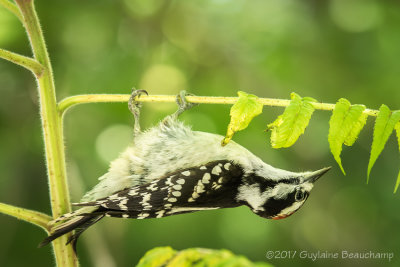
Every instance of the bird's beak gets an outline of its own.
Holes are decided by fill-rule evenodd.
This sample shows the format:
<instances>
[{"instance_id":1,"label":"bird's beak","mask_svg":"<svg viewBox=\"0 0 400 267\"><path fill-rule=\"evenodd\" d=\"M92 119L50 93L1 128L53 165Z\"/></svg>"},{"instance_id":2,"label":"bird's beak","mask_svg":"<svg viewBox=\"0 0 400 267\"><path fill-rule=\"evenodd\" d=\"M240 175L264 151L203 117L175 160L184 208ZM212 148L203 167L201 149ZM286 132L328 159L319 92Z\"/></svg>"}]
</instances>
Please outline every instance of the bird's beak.
<instances>
[{"instance_id":1,"label":"bird's beak","mask_svg":"<svg viewBox=\"0 0 400 267\"><path fill-rule=\"evenodd\" d=\"M321 169L310 173L304 177L304 182L309 182L314 183L316 181L323 175L331 169L331 167L327 167L322 169Z\"/></svg>"}]
</instances>

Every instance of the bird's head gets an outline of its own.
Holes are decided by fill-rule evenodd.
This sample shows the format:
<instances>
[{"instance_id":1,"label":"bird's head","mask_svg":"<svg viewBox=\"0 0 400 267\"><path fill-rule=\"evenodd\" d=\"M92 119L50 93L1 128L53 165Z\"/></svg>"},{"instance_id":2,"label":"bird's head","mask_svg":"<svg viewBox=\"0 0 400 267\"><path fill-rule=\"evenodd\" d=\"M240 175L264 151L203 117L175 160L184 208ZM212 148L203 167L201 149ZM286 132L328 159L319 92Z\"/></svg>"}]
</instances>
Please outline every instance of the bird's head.
<instances>
[{"instance_id":1,"label":"bird's head","mask_svg":"<svg viewBox=\"0 0 400 267\"><path fill-rule=\"evenodd\" d=\"M243 178L243 184L238 189L237 200L242 203L250 207L254 213L262 217L276 220L286 218L298 210L306 201L313 187L316 180L317 180L330 169L330 167L312 172L294 173L279 170L275 171L272 178L270 174L268 177L260 176L260 173L255 173Z\"/></svg>"}]
</instances>

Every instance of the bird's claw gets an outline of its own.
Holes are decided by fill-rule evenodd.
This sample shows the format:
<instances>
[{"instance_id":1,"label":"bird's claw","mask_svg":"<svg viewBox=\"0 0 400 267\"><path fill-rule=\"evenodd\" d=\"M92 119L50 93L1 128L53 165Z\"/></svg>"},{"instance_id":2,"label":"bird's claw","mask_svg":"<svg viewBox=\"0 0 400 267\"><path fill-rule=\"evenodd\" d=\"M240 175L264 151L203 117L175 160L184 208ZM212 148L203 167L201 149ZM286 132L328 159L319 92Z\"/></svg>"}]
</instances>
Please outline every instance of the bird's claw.
<instances>
[{"instance_id":1,"label":"bird's claw","mask_svg":"<svg viewBox=\"0 0 400 267\"><path fill-rule=\"evenodd\" d=\"M184 90L182 90L176 97L176 102L178 105L178 109L175 113L176 118L177 117L185 111L193 107L194 106L199 105L196 103L192 103L187 101L186 96L193 96L193 94L188 93Z\"/></svg>"},{"instance_id":2,"label":"bird's claw","mask_svg":"<svg viewBox=\"0 0 400 267\"><path fill-rule=\"evenodd\" d=\"M139 121L140 113L140 109L142 105L143 104L135 99L139 98L139 97L144 94L148 95L147 91L145 90L139 89L137 90L134 88L133 87L131 95L128 102L128 107L132 114L133 114L135 122L134 129L134 133L136 134L140 132L140 125Z\"/></svg>"}]
</instances>

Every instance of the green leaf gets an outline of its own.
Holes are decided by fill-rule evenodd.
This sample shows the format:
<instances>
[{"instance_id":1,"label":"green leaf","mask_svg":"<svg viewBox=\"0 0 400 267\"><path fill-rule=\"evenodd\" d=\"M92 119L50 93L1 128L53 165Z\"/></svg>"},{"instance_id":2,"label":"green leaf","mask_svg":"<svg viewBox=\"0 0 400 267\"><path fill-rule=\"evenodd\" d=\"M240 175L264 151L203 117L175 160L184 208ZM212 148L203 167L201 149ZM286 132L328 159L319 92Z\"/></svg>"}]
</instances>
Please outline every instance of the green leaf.
<instances>
[{"instance_id":1,"label":"green leaf","mask_svg":"<svg viewBox=\"0 0 400 267\"><path fill-rule=\"evenodd\" d=\"M394 192L392 193L396 193L398 188L400 184L400 172L399 172L396 182Z\"/></svg>"},{"instance_id":2,"label":"green leaf","mask_svg":"<svg viewBox=\"0 0 400 267\"><path fill-rule=\"evenodd\" d=\"M345 176L345 172L342 165L340 156L341 154L343 144L350 146L354 144L361 130L366 123L367 115L362 112L366 109L364 105L353 105L347 100L341 97L336 104L330 119L330 127L328 137L331 152L339 165L339 166Z\"/></svg>"},{"instance_id":3,"label":"green leaf","mask_svg":"<svg viewBox=\"0 0 400 267\"><path fill-rule=\"evenodd\" d=\"M345 145L347 146L351 146L354 144L358 137L361 131L365 125L368 117L368 114L362 112L365 110L365 106L363 105L355 105L351 108L360 109L362 109L361 115L359 116L358 120L356 120L350 132L347 136L344 142Z\"/></svg>"},{"instance_id":4,"label":"green leaf","mask_svg":"<svg viewBox=\"0 0 400 267\"><path fill-rule=\"evenodd\" d=\"M398 141L399 153L400 151L400 122L398 122L395 126L396 133ZM395 186L394 193L396 193L398 188L400 184L400 172L399 172L396 182Z\"/></svg>"},{"instance_id":5,"label":"green leaf","mask_svg":"<svg viewBox=\"0 0 400 267\"><path fill-rule=\"evenodd\" d=\"M238 93L239 98L237 102L233 105L230 111L231 120L228 126L226 135L222 142L223 146L227 144L232 138L235 132L245 129L249 124L254 117L262 113L263 104L262 104L257 96L240 91Z\"/></svg>"},{"instance_id":6,"label":"green leaf","mask_svg":"<svg viewBox=\"0 0 400 267\"><path fill-rule=\"evenodd\" d=\"M313 98L307 97L302 98L297 94L292 92L291 97L291 101L289 105L285 109L284 113L278 117L275 121L268 125L267 130L271 130L271 144L273 148L277 148L288 147L292 146L297 140L304 132L314 111L314 107L312 103L317 101Z\"/></svg>"},{"instance_id":7,"label":"green leaf","mask_svg":"<svg viewBox=\"0 0 400 267\"><path fill-rule=\"evenodd\" d=\"M207 267L211 266L220 267L272 267L269 263L254 263L242 256L237 256L227 250L215 250L199 248L190 248L178 252L169 247L161 247L159 248L155 248L147 252L139 262L137 267L158 267L162 266L169 267Z\"/></svg>"},{"instance_id":8,"label":"green leaf","mask_svg":"<svg viewBox=\"0 0 400 267\"><path fill-rule=\"evenodd\" d=\"M153 249L149 251L142 257L137 265L137 267L156 267L165 265L172 257L176 255L177 252L170 247L159 247Z\"/></svg>"},{"instance_id":9,"label":"green leaf","mask_svg":"<svg viewBox=\"0 0 400 267\"><path fill-rule=\"evenodd\" d=\"M197 264L192 267L197 267L218 266L223 266L225 262L231 260L235 263L239 262L238 261L237 256L233 255L230 251L224 250L215 250L213 251L209 250L209 254L204 255L203 259Z\"/></svg>"},{"instance_id":10,"label":"green leaf","mask_svg":"<svg viewBox=\"0 0 400 267\"><path fill-rule=\"evenodd\" d=\"M187 249L178 253L175 257L170 260L166 266L167 267L173 267L177 266L184 267L192 267L195 262L199 262L200 261L202 257L202 253L197 249Z\"/></svg>"},{"instance_id":11,"label":"green leaf","mask_svg":"<svg viewBox=\"0 0 400 267\"><path fill-rule=\"evenodd\" d=\"M384 104L380 107L378 115L376 119L374 128L373 139L368 167L367 178L367 184L369 181L370 172L372 168L383 149L395 126L399 122L400 118L400 111L391 112L390 109Z\"/></svg>"},{"instance_id":12,"label":"green leaf","mask_svg":"<svg viewBox=\"0 0 400 267\"><path fill-rule=\"evenodd\" d=\"M400 151L400 122L398 122L395 126L396 133L398 141L399 153Z\"/></svg>"}]
</instances>

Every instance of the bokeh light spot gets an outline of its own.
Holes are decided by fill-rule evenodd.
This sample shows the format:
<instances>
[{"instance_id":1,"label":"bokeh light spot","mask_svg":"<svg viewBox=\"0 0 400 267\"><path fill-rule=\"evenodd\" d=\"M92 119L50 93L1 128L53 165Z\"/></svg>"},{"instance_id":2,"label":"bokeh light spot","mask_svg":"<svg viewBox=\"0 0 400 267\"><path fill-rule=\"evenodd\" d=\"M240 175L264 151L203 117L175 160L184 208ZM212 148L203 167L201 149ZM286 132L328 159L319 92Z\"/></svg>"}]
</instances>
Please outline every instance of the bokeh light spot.
<instances>
[{"instance_id":1,"label":"bokeh light spot","mask_svg":"<svg viewBox=\"0 0 400 267\"><path fill-rule=\"evenodd\" d=\"M106 20L94 14L82 13L78 12L74 14L74 19L70 20L63 31L62 39L69 53L84 60L92 60L103 55L100 55L112 39L112 29Z\"/></svg>"},{"instance_id":2,"label":"bokeh light spot","mask_svg":"<svg viewBox=\"0 0 400 267\"><path fill-rule=\"evenodd\" d=\"M0 45L3 45L10 42L15 38L18 31L15 27L23 27L19 25L18 26L18 21L16 17L11 13L5 9L1 7L0 8L0 26L1 24L0 31Z\"/></svg>"},{"instance_id":3,"label":"bokeh light spot","mask_svg":"<svg viewBox=\"0 0 400 267\"><path fill-rule=\"evenodd\" d=\"M131 14L132 14L136 17L141 18L146 18L154 14L159 10L163 3L163 1L155 0L148 0L144 1L138 0L126 0L124 1L126 5L126 6Z\"/></svg>"},{"instance_id":4,"label":"bokeh light spot","mask_svg":"<svg viewBox=\"0 0 400 267\"><path fill-rule=\"evenodd\" d=\"M377 3L373 0L332 0L330 6L330 13L333 20L338 26L344 30L351 32L362 32L373 29L378 25L381 20L381 11Z\"/></svg>"},{"instance_id":5,"label":"bokeh light spot","mask_svg":"<svg viewBox=\"0 0 400 267\"><path fill-rule=\"evenodd\" d=\"M177 68L175 66L163 64L155 64L146 70L140 82L140 89L145 89L151 94L177 94L179 91L187 89L186 80L185 75ZM169 106L161 105L153 105L153 107L158 110L162 110L169 109Z\"/></svg>"},{"instance_id":6,"label":"bokeh light spot","mask_svg":"<svg viewBox=\"0 0 400 267\"><path fill-rule=\"evenodd\" d=\"M96 150L98 155L104 162L108 163L118 157L119 154L124 151L124 150L129 144L132 140L133 129L126 125L119 124L115 124L107 128L100 133L97 138L96 143Z\"/></svg>"}]
</instances>

